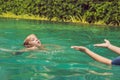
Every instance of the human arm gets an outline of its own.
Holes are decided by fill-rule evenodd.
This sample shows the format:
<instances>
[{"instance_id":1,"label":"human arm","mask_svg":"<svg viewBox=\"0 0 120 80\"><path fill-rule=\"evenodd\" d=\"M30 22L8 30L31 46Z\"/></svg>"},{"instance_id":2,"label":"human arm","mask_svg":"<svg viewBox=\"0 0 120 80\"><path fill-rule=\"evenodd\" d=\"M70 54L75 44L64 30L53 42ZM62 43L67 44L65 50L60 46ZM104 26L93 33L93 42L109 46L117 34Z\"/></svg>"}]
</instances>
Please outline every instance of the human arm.
<instances>
[{"instance_id":1,"label":"human arm","mask_svg":"<svg viewBox=\"0 0 120 80\"><path fill-rule=\"evenodd\" d=\"M111 44L109 40L105 39L104 38L105 43L97 44L96 44L93 46L100 47L104 47L109 49L112 50L112 51L117 53L120 54L120 47L115 46Z\"/></svg>"},{"instance_id":2,"label":"human arm","mask_svg":"<svg viewBox=\"0 0 120 80\"><path fill-rule=\"evenodd\" d=\"M90 57L99 62L109 65L111 65L111 62L113 62L109 59L99 55L93 52L87 48L82 46L71 46L71 48L75 48L73 49L78 50L84 52L90 56Z\"/></svg>"},{"instance_id":3,"label":"human arm","mask_svg":"<svg viewBox=\"0 0 120 80\"><path fill-rule=\"evenodd\" d=\"M18 50L14 50L2 48L0 48L0 50L6 52L11 53L15 55L22 54L24 52L29 51L26 49Z\"/></svg>"},{"instance_id":4,"label":"human arm","mask_svg":"<svg viewBox=\"0 0 120 80\"><path fill-rule=\"evenodd\" d=\"M17 55L24 54L22 53L29 51L26 49L22 49L24 50L19 50L12 52L13 55Z\"/></svg>"}]
</instances>

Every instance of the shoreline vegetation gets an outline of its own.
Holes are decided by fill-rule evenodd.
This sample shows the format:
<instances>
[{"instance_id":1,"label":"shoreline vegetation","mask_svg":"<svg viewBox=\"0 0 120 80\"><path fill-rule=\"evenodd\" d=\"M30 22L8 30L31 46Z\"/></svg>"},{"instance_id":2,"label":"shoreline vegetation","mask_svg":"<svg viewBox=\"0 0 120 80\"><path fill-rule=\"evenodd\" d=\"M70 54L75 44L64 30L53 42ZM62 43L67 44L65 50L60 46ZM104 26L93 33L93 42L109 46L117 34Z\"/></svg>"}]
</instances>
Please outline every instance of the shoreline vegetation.
<instances>
[{"instance_id":1,"label":"shoreline vegetation","mask_svg":"<svg viewBox=\"0 0 120 80\"><path fill-rule=\"evenodd\" d=\"M49 1L43 0L35 0L37 1L31 0L1 0L0 3L0 17L3 18L13 18L17 20L22 19L40 20L52 21L63 22L69 22L73 23L88 24L103 25L116 26L120 26L120 1L118 0L85 0L87 1L81 0L71 0L67 1L61 0L47 0Z\"/></svg>"},{"instance_id":2,"label":"shoreline vegetation","mask_svg":"<svg viewBox=\"0 0 120 80\"><path fill-rule=\"evenodd\" d=\"M0 18L5 18L16 19L17 20L22 19L35 20L40 20L49 21L49 18L45 17L43 17L32 15L24 14L26 15L16 15L10 12L6 12L8 13L2 13L4 14L0 15ZM64 22L68 22L75 23L88 24L90 24L84 20L83 19L83 23L81 20L77 20L71 17L71 19L69 20L64 21L66 20L62 21ZM99 21L99 22L94 23L94 25L106 25L103 21ZM58 21L59 22L56 18L52 18L54 19L51 19L51 21Z\"/></svg>"}]
</instances>

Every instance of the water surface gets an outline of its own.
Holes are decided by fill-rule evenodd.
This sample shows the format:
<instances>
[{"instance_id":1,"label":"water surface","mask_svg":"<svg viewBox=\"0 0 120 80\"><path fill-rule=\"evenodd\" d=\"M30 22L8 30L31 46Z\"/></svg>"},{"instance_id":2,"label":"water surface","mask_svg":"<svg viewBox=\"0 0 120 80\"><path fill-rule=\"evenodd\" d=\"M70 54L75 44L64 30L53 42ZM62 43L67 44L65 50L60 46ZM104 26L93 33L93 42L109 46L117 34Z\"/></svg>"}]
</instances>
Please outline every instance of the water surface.
<instances>
[{"instance_id":1,"label":"water surface","mask_svg":"<svg viewBox=\"0 0 120 80\"><path fill-rule=\"evenodd\" d=\"M105 38L111 41L111 43L117 46L120 46L120 35L119 37L120 28L114 27L101 26L89 25L76 24L66 23L51 22L45 21L23 20L7 19L0 19L0 76L1 80L114 80L119 80L119 75L120 67L118 66L108 66L95 61L87 55L84 53L75 50L70 48L70 46L75 45L81 45L87 47L98 54L99 54L108 58L113 59L118 55L111 51L107 49L94 47L93 44L98 43L102 43ZM23 46L23 42L27 35L29 35L30 34L36 34L41 41L46 47L49 51L36 51L24 52L23 54L19 55L13 55L12 53L16 51L24 48Z\"/></svg>"}]
</instances>

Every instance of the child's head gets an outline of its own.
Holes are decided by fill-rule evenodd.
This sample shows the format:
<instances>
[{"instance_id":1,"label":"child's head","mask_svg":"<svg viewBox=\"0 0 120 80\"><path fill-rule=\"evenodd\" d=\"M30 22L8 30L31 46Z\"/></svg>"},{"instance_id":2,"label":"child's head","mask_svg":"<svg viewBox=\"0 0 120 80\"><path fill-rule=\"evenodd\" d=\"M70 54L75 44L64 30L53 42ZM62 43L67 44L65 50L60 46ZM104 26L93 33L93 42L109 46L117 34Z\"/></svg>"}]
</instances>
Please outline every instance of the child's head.
<instances>
[{"instance_id":1,"label":"child's head","mask_svg":"<svg viewBox=\"0 0 120 80\"><path fill-rule=\"evenodd\" d=\"M24 46L27 48L36 47L40 47L41 46L41 42L39 40L34 34L30 34L24 41Z\"/></svg>"}]
</instances>

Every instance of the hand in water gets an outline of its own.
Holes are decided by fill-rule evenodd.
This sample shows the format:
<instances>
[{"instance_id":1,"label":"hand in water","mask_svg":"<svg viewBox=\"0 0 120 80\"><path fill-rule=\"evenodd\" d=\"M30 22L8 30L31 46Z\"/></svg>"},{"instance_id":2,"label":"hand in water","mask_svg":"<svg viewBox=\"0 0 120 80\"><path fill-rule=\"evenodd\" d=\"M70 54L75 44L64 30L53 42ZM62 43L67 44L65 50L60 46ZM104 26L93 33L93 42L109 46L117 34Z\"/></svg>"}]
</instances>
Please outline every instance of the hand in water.
<instances>
[{"instance_id":1,"label":"hand in water","mask_svg":"<svg viewBox=\"0 0 120 80\"><path fill-rule=\"evenodd\" d=\"M94 44L94 46L99 47L104 47L108 48L111 44L110 44L109 40L105 39L104 38L105 43L98 44Z\"/></svg>"},{"instance_id":2,"label":"hand in water","mask_svg":"<svg viewBox=\"0 0 120 80\"><path fill-rule=\"evenodd\" d=\"M88 49L87 48L82 46L71 46L71 48L75 48L73 49L78 50L84 52Z\"/></svg>"}]
</instances>

